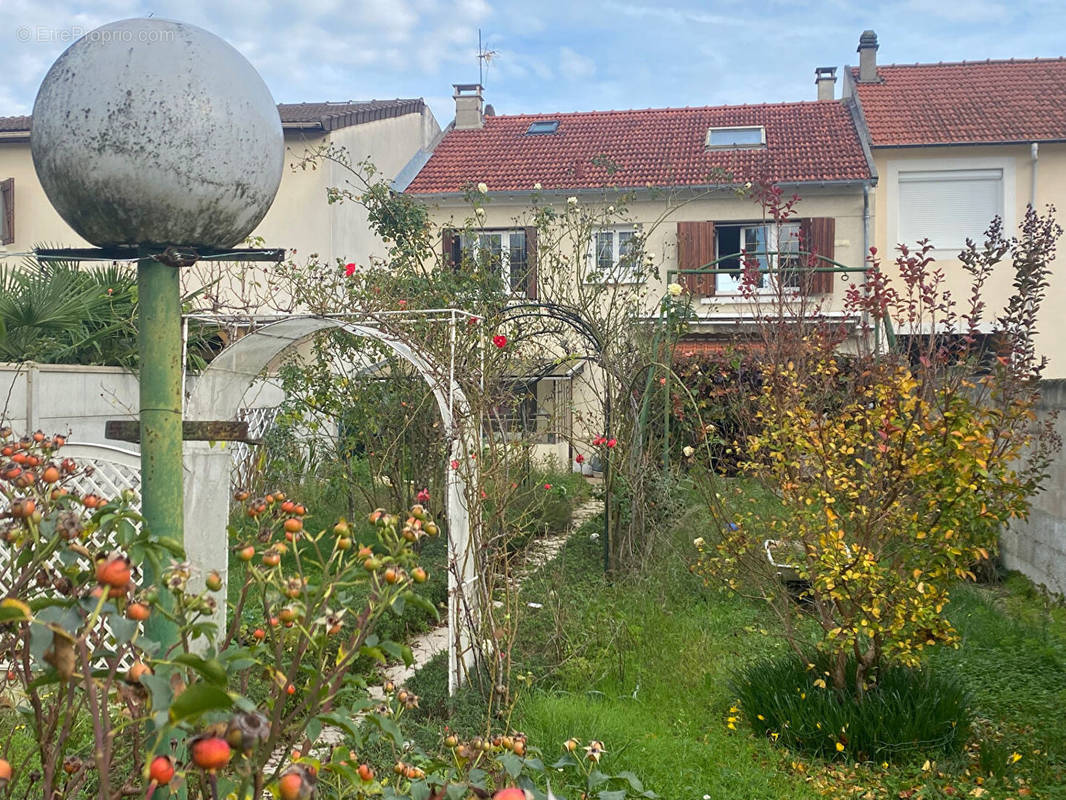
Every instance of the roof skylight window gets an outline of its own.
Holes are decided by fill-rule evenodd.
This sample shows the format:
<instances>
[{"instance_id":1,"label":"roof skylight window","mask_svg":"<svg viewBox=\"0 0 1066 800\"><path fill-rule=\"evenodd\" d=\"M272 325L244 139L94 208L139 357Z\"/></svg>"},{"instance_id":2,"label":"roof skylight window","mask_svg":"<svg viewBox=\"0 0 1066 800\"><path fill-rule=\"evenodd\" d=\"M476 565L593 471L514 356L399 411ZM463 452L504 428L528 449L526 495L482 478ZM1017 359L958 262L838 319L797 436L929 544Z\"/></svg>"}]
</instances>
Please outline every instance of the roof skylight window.
<instances>
[{"instance_id":1,"label":"roof skylight window","mask_svg":"<svg viewBox=\"0 0 1066 800\"><path fill-rule=\"evenodd\" d=\"M736 127L713 127L708 130L706 142L707 148L757 148L764 147L766 143L764 126L738 126Z\"/></svg>"},{"instance_id":2,"label":"roof skylight window","mask_svg":"<svg viewBox=\"0 0 1066 800\"><path fill-rule=\"evenodd\" d=\"M547 120L543 121L536 121L531 123L526 131L526 135L536 135L551 134L556 132L559 124L559 120Z\"/></svg>"}]
</instances>

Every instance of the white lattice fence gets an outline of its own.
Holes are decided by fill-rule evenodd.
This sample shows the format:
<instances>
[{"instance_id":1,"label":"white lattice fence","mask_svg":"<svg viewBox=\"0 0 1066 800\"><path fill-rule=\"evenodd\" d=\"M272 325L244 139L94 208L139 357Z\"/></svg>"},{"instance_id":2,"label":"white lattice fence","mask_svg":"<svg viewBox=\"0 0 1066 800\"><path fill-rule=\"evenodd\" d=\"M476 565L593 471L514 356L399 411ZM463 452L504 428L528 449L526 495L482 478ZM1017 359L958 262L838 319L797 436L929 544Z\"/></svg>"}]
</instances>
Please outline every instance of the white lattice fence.
<instances>
[{"instance_id":1,"label":"white lattice fence","mask_svg":"<svg viewBox=\"0 0 1066 800\"><path fill-rule=\"evenodd\" d=\"M131 505L140 510L140 456L137 452L107 445L68 443L61 451L61 456L72 458L81 468L69 485L83 495L92 494L107 500L115 499L128 489L135 493L136 499ZM106 539L99 533L84 544L90 552L107 551L112 549L114 543ZM133 659L127 655L120 663L120 670L126 670L131 666ZM104 624L110 635L111 630L105 619Z\"/></svg>"},{"instance_id":2,"label":"white lattice fence","mask_svg":"<svg viewBox=\"0 0 1066 800\"><path fill-rule=\"evenodd\" d=\"M61 453L65 457L71 457L86 470L78 473L72 484L82 495L91 493L105 499L117 498L125 489L132 489L138 497L132 506L140 510L140 455L136 452L106 445L68 444Z\"/></svg>"},{"instance_id":3,"label":"white lattice fence","mask_svg":"<svg viewBox=\"0 0 1066 800\"><path fill-rule=\"evenodd\" d=\"M231 445L232 468L231 475L231 488L251 488L261 471L258 461L261 451L260 447L242 442L236 442ZM261 439L275 422L280 412L280 407L257 407L240 409L237 414L238 420L249 422L249 437L253 439Z\"/></svg>"}]
</instances>

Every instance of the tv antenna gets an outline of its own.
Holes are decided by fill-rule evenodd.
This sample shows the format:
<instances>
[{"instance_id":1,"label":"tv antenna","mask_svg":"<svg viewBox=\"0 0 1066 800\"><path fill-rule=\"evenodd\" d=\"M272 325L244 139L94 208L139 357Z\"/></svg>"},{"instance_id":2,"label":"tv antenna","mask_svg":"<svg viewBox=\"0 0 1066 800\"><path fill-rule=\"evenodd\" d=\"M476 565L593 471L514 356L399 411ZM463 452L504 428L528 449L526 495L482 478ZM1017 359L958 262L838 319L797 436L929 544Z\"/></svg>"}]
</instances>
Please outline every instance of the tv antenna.
<instances>
[{"instance_id":1,"label":"tv antenna","mask_svg":"<svg viewBox=\"0 0 1066 800\"><path fill-rule=\"evenodd\" d=\"M497 51L484 49L482 42L482 33L480 27L478 30L478 50L477 57L479 61L479 84L484 86L484 73L487 67L495 56L498 55Z\"/></svg>"}]
</instances>

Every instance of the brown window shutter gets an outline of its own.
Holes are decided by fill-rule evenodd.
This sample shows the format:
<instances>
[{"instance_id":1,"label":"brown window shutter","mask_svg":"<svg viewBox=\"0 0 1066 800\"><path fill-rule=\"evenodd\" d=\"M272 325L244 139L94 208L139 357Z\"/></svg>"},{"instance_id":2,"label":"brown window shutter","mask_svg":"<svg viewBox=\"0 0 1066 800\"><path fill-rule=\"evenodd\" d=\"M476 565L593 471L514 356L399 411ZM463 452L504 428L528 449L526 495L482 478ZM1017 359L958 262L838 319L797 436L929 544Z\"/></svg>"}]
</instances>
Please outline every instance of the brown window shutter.
<instances>
[{"instance_id":1,"label":"brown window shutter","mask_svg":"<svg viewBox=\"0 0 1066 800\"><path fill-rule=\"evenodd\" d=\"M538 300L538 295L537 230L537 226L526 226L525 233L527 264L527 269L525 293L527 300Z\"/></svg>"},{"instance_id":2,"label":"brown window shutter","mask_svg":"<svg viewBox=\"0 0 1066 800\"><path fill-rule=\"evenodd\" d=\"M677 222L678 256L678 268L682 270L699 269L715 260L714 222L710 221L703 222ZM691 294L701 296L712 296L715 292L715 271L709 271L701 274L683 274L679 276L680 282Z\"/></svg>"},{"instance_id":3,"label":"brown window shutter","mask_svg":"<svg viewBox=\"0 0 1066 800\"><path fill-rule=\"evenodd\" d=\"M801 220L801 249L811 253L807 260L808 266L824 268L833 266L822 259L835 259L835 218L807 218ZM809 286L809 292L813 294L832 294L836 272L813 272L803 282L804 287Z\"/></svg>"},{"instance_id":4,"label":"brown window shutter","mask_svg":"<svg viewBox=\"0 0 1066 800\"><path fill-rule=\"evenodd\" d=\"M14 243L15 218L14 217L14 178L9 178L0 182L0 204L2 207L4 216L2 230L3 235L0 244L6 245Z\"/></svg>"},{"instance_id":5,"label":"brown window shutter","mask_svg":"<svg viewBox=\"0 0 1066 800\"><path fill-rule=\"evenodd\" d=\"M446 269L457 270L461 264L461 254L459 251L460 237L458 233L455 229L445 228L442 231L442 263Z\"/></svg>"}]
</instances>

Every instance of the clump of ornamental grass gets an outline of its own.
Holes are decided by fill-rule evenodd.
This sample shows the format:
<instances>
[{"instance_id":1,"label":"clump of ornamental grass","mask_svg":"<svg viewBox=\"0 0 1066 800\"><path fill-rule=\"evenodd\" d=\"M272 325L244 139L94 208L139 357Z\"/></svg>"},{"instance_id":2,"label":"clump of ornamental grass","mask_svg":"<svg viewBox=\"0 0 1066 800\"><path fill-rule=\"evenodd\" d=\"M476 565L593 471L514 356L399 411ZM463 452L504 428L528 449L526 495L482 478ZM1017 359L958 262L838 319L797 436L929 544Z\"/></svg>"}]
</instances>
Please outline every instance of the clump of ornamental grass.
<instances>
[{"instance_id":1,"label":"clump of ornamental grass","mask_svg":"<svg viewBox=\"0 0 1066 800\"><path fill-rule=\"evenodd\" d=\"M847 666L849 680L839 689L832 686L829 658L820 655L811 663L790 653L786 656L757 661L735 673L732 684L740 707L755 733L790 749L813 756L828 759L885 762L909 761L959 752L969 737L972 721L969 696L961 682L952 675L924 667L885 666L874 683L858 694L854 677L857 663L852 659Z\"/></svg>"}]
</instances>

